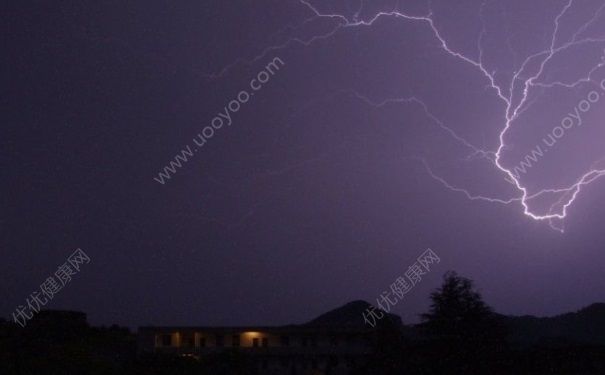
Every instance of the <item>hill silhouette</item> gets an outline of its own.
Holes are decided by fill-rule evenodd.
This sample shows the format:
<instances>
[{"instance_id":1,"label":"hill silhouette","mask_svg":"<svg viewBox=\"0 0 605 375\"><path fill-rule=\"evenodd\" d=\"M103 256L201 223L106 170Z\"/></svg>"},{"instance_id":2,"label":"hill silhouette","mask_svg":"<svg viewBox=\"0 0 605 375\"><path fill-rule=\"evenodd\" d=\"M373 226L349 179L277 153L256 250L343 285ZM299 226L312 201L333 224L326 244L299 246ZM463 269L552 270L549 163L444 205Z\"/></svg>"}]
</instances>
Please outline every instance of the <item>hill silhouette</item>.
<instances>
[{"instance_id":1,"label":"hill silhouette","mask_svg":"<svg viewBox=\"0 0 605 375\"><path fill-rule=\"evenodd\" d=\"M508 343L502 343L482 355L465 341L453 346L451 341L427 337L422 325L403 325L400 316L385 313L375 329L372 354L366 363L358 363L356 372L350 374L378 374L383 375L444 373L453 374L572 374L605 374L605 303L596 303L579 310L552 317L495 315L506 328ZM230 363L241 364L244 359L229 353L212 357L215 362L198 362L185 358L169 357L153 354L141 357L136 355L137 334L120 327L89 327L84 313L65 311L42 311L24 329L6 320L0 319L0 374L54 374L77 373L84 375L109 374L217 374L216 370ZM374 329L364 322L363 313L372 306L366 301L356 300L324 313L305 323L291 326L337 328ZM475 370L470 372L471 363Z\"/></svg>"},{"instance_id":2,"label":"hill silhouette","mask_svg":"<svg viewBox=\"0 0 605 375\"><path fill-rule=\"evenodd\" d=\"M537 317L528 315L522 316L512 316L497 314L498 319L507 327L509 341L516 344L525 346L539 344L573 343L584 344L605 345L605 303L594 303L575 312L566 313L552 317ZM361 327L365 325L362 315L365 310L373 305L368 302L361 300L356 300L322 314L302 325L317 326L340 326ZM421 337L421 324L404 326L402 320L398 315L385 313L385 318L387 317L401 327L406 337L412 340Z\"/></svg>"},{"instance_id":3,"label":"hill silhouette","mask_svg":"<svg viewBox=\"0 0 605 375\"><path fill-rule=\"evenodd\" d=\"M361 300L355 300L335 309L331 310L304 324L308 326L337 326L360 327L369 326L364 322L363 315L366 310L372 307L371 303ZM402 320L398 315L384 313L384 319L388 319L400 327L402 324Z\"/></svg>"},{"instance_id":4,"label":"hill silhouette","mask_svg":"<svg viewBox=\"0 0 605 375\"><path fill-rule=\"evenodd\" d=\"M605 303L596 303L577 311L563 314L553 317L545 317L523 316L517 317L500 315L500 317L505 323L509 329L510 334L509 337L511 341L520 344L527 345L552 342L566 342L582 344L592 344L605 345Z\"/></svg>"}]
</instances>

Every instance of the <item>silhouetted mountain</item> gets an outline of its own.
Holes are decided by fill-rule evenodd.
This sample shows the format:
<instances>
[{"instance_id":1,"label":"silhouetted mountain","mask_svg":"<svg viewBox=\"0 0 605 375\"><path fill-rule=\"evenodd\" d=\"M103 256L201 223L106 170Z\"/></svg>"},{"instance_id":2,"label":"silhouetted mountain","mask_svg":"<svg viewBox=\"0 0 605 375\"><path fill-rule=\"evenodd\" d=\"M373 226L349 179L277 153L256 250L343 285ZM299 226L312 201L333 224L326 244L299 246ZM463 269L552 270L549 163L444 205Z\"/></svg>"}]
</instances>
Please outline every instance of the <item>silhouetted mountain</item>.
<instances>
[{"instance_id":1,"label":"silhouetted mountain","mask_svg":"<svg viewBox=\"0 0 605 375\"><path fill-rule=\"evenodd\" d=\"M605 303L594 304L575 312L548 318L495 315L507 329L509 341L501 340L490 346L481 341L479 346L472 340L458 340L454 342L449 338L428 335L421 325L403 326L400 317L375 310L379 314L385 314L374 329L364 321L363 315L371 305L364 301L353 301L321 315L305 324L293 326L307 329L354 331L362 329L371 334L371 348L364 360L355 362L353 374L397 375L402 373L417 375L448 373L453 374L605 374ZM145 374L171 375L176 374L217 374L216 369L226 366L243 366L247 357L231 357L236 352L226 352L202 361L176 356L167 356L157 353L136 357L136 336L127 329L114 326L108 328L88 326L85 313L66 311L42 311L23 328L0 318L0 373L29 375L44 373L48 375L77 373L82 375ZM309 357L318 360L324 357Z\"/></svg>"},{"instance_id":2,"label":"silhouetted mountain","mask_svg":"<svg viewBox=\"0 0 605 375\"><path fill-rule=\"evenodd\" d=\"M568 343L598 344L605 345L605 303L596 303L576 312L568 313L553 317L540 318L531 316L511 317L513 316L499 316L509 329L509 337L511 341L519 344L528 345L541 343L545 344Z\"/></svg>"},{"instance_id":3,"label":"silhouetted mountain","mask_svg":"<svg viewBox=\"0 0 605 375\"><path fill-rule=\"evenodd\" d=\"M324 326L332 326L337 325L342 326L361 327L365 325L369 328L372 328L364 321L363 314L372 305L365 301L358 300L356 301L350 302L338 308L332 310L321 315L305 324L303 325ZM380 320L389 320L399 326L403 325L401 319L398 315L381 312L377 308L376 312L384 314L384 318Z\"/></svg>"}]
</instances>

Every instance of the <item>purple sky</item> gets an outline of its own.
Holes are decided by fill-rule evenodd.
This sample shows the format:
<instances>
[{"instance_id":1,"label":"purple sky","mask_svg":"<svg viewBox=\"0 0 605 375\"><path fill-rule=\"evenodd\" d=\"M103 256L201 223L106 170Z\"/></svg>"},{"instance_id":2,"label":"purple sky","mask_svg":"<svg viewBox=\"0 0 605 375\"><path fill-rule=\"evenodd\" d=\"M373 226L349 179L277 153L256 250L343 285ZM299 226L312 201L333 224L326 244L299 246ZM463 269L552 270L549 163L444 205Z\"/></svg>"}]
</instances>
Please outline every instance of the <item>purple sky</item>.
<instances>
[{"instance_id":1,"label":"purple sky","mask_svg":"<svg viewBox=\"0 0 605 375\"><path fill-rule=\"evenodd\" d=\"M0 315L8 316L80 246L92 259L50 303L47 308L85 310L94 324L148 325L279 324L304 321L348 301L362 299L372 302L430 246L442 260L393 310L409 323L428 307L428 293L440 284L442 273L451 269L475 280L488 303L501 313L553 315L605 300L603 178L604 163L605 67L605 4L593 0L393 1L219 1L32 4L3 5L2 117L0 163L4 182L1 207ZM277 56L285 64L230 117L231 125L222 127L163 185L153 178L244 89Z\"/></svg>"}]
</instances>

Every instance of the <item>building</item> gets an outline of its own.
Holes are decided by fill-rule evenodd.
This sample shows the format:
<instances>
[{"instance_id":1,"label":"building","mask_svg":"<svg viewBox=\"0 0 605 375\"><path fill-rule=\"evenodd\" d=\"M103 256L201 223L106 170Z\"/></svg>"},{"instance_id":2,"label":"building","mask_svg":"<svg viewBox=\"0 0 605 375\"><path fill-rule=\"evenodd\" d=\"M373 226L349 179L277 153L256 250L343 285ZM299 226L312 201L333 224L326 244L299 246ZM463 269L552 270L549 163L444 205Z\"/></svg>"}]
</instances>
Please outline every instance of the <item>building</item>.
<instances>
[{"instance_id":1,"label":"building","mask_svg":"<svg viewBox=\"0 0 605 375\"><path fill-rule=\"evenodd\" d=\"M292 375L321 374L342 375L349 374L353 368L363 364L373 352L376 331L363 323L362 312L368 304L360 301L351 303L323 315L307 324L267 327L140 327L138 334L138 348L140 353L148 352L181 355L201 359L226 353L236 353L246 357L261 375L269 374Z\"/></svg>"}]
</instances>

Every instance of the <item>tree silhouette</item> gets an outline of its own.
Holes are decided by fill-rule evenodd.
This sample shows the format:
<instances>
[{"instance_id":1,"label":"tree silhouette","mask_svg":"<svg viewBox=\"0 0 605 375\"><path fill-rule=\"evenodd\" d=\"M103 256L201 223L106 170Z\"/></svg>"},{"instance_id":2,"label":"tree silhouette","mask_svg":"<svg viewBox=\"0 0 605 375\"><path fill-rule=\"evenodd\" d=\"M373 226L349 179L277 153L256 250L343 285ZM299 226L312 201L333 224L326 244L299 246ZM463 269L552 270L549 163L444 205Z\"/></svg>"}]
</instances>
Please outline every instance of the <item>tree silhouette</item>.
<instances>
[{"instance_id":1,"label":"tree silhouette","mask_svg":"<svg viewBox=\"0 0 605 375\"><path fill-rule=\"evenodd\" d=\"M480 294L476 291L472 280L459 276L456 272L450 271L445 274L442 286L431 294L432 302L428 313L422 314L424 331L431 340L431 346L438 359L434 363L435 367L442 369L448 369L449 373L471 374L482 373L489 368L489 364L498 363L506 348L504 330L492 310L483 300Z\"/></svg>"},{"instance_id":2,"label":"tree silhouette","mask_svg":"<svg viewBox=\"0 0 605 375\"><path fill-rule=\"evenodd\" d=\"M459 276L455 271L450 271L445 274L442 286L432 293L430 297L432 301L429 312L422 315L425 327L430 334L452 338L463 338L482 333L486 327L494 323L494 316L492 310L483 300L480 294L476 291L472 280Z\"/></svg>"}]
</instances>

